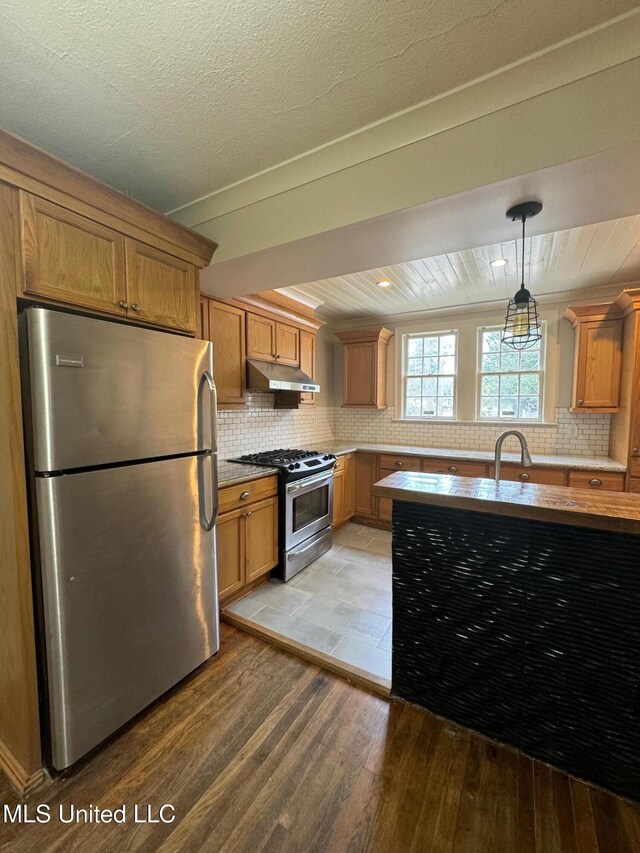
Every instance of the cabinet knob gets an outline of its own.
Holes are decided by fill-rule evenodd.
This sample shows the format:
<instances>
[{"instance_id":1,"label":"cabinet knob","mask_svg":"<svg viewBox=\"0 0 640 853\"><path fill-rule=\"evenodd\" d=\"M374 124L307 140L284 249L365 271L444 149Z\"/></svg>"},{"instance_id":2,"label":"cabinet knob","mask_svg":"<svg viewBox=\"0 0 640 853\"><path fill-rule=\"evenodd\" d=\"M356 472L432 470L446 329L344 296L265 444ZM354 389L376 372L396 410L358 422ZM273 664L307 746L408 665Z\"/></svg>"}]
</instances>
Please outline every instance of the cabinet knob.
<instances>
[{"instance_id":1,"label":"cabinet knob","mask_svg":"<svg viewBox=\"0 0 640 853\"><path fill-rule=\"evenodd\" d=\"M449 465L447 471L452 474L456 474L458 470L456 466L454 465Z\"/></svg>"},{"instance_id":2,"label":"cabinet knob","mask_svg":"<svg viewBox=\"0 0 640 853\"><path fill-rule=\"evenodd\" d=\"M240 494L240 498L241 500L245 500L249 498L250 496L250 492L246 491L245 491Z\"/></svg>"},{"instance_id":3,"label":"cabinet knob","mask_svg":"<svg viewBox=\"0 0 640 853\"><path fill-rule=\"evenodd\" d=\"M637 456L639 452L639 448L638 447L634 447L632 450L631 455L633 456Z\"/></svg>"},{"instance_id":4,"label":"cabinet knob","mask_svg":"<svg viewBox=\"0 0 640 853\"><path fill-rule=\"evenodd\" d=\"M278 360L281 358L280 354L275 354L274 357L277 361Z\"/></svg>"},{"instance_id":5,"label":"cabinet knob","mask_svg":"<svg viewBox=\"0 0 640 853\"><path fill-rule=\"evenodd\" d=\"M583 406L584 404L584 400L578 400L578 406Z\"/></svg>"},{"instance_id":6,"label":"cabinet knob","mask_svg":"<svg viewBox=\"0 0 640 853\"><path fill-rule=\"evenodd\" d=\"M598 478L593 478L589 481L589 485L593 487L601 487L602 485L602 480Z\"/></svg>"},{"instance_id":7,"label":"cabinet knob","mask_svg":"<svg viewBox=\"0 0 640 853\"><path fill-rule=\"evenodd\" d=\"M399 460L396 460L395 464L397 468L398 467L403 467L403 462Z\"/></svg>"},{"instance_id":8,"label":"cabinet knob","mask_svg":"<svg viewBox=\"0 0 640 853\"><path fill-rule=\"evenodd\" d=\"M132 310L137 312L140 311L140 305L136 303L132 303L130 307L131 307Z\"/></svg>"},{"instance_id":9,"label":"cabinet knob","mask_svg":"<svg viewBox=\"0 0 640 853\"><path fill-rule=\"evenodd\" d=\"M243 518L247 518L251 516L252 514L252 512L248 511L250 512L243 512L242 515Z\"/></svg>"},{"instance_id":10,"label":"cabinet knob","mask_svg":"<svg viewBox=\"0 0 640 853\"><path fill-rule=\"evenodd\" d=\"M126 309L130 306L128 306L128 302L125 300L119 300L117 304L118 304L118 306L124 309Z\"/></svg>"},{"instance_id":11,"label":"cabinet knob","mask_svg":"<svg viewBox=\"0 0 640 853\"><path fill-rule=\"evenodd\" d=\"M530 479L531 479L529 474L523 472L519 474L519 479L522 481L530 481Z\"/></svg>"}]
</instances>

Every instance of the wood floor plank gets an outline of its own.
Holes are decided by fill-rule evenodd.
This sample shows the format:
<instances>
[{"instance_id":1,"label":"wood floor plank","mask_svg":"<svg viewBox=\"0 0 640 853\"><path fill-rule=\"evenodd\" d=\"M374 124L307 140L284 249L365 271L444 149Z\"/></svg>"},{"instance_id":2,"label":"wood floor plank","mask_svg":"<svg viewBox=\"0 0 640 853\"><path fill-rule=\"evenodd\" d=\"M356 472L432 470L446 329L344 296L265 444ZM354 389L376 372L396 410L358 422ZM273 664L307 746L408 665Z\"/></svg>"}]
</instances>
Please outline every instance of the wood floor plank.
<instances>
[{"instance_id":1,"label":"wood floor plank","mask_svg":"<svg viewBox=\"0 0 640 853\"><path fill-rule=\"evenodd\" d=\"M83 807L172 803L177 810L174 824L78 825L15 826L0 822L0 852L73 851L80 853L141 851L243 853L525 853L640 853L640 808L410 706L366 693L302 660L225 625L221 652L65 777L54 780L30 797L29 803ZM16 805L21 801L5 780L0 778L0 804Z\"/></svg>"}]
</instances>

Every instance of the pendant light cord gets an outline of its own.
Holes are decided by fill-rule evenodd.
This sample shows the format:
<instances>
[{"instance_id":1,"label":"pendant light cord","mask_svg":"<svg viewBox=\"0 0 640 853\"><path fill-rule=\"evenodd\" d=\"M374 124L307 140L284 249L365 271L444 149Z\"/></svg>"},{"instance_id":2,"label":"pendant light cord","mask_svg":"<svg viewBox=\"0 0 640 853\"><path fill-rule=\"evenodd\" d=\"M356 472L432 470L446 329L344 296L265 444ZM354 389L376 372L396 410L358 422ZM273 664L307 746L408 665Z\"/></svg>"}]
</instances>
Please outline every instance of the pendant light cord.
<instances>
[{"instance_id":1,"label":"pendant light cord","mask_svg":"<svg viewBox=\"0 0 640 853\"><path fill-rule=\"evenodd\" d=\"M525 289L524 274L525 276L525 262L524 258L525 252L525 229L526 215L522 215L522 270L521 289Z\"/></svg>"}]
</instances>

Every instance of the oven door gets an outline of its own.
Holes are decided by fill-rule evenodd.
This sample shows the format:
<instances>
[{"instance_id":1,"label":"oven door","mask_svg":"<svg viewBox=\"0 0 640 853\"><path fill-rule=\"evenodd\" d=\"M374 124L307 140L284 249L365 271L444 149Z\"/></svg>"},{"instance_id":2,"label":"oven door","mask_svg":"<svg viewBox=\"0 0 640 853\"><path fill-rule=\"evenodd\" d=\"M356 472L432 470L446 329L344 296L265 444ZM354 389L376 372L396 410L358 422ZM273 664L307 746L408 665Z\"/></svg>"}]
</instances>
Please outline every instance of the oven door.
<instances>
[{"instance_id":1,"label":"oven door","mask_svg":"<svg viewBox=\"0 0 640 853\"><path fill-rule=\"evenodd\" d=\"M288 550L304 541L314 534L331 525L333 509L333 472L331 470L314 476L288 484L285 488L285 536L284 549Z\"/></svg>"}]
</instances>

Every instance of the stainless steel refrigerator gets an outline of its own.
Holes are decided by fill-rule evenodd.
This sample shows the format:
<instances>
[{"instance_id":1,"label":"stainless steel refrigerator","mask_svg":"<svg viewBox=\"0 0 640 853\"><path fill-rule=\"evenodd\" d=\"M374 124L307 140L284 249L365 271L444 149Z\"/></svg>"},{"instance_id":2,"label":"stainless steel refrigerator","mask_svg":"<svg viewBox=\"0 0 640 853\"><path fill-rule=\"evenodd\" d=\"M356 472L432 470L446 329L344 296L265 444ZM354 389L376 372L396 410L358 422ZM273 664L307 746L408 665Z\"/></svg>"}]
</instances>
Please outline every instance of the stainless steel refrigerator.
<instances>
[{"instance_id":1,"label":"stainless steel refrigerator","mask_svg":"<svg viewBox=\"0 0 640 853\"><path fill-rule=\"evenodd\" d=\"M23 389L27 431L37 616L41 627L42 686L51 765L58 770L67 768L219 649L214 525L217 515L216 404L211 343L174 335L40 308L28 308L20 318Z\"/></svg>"}]
</instances>

